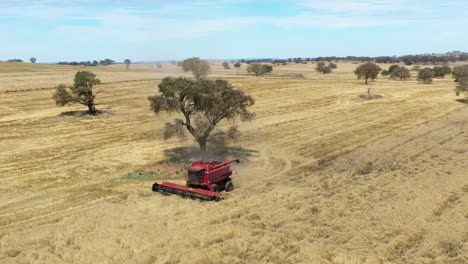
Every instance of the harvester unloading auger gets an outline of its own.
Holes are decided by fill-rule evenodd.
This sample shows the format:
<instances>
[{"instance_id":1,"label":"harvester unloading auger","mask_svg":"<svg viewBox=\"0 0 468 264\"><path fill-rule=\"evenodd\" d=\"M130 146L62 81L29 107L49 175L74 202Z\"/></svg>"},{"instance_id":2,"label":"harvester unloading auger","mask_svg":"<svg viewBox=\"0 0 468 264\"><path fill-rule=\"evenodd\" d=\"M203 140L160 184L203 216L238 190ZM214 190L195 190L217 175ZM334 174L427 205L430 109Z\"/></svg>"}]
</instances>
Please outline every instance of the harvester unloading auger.
<instances>
[{"instance_id":1,"label":"harvester unloading auger","mask_svg":"<svg viewBox=\"0 0 468 264\"><path fill-rule=\"evenodd\" d=\"M223 162L215 161L202 161L193 162L190 168L187 168L188 174L186 180L186 184L182 185L169 182L163 182L162 184L154 183L151 189L155 192L160 192L164 194L177 194L184 197L212 201L216 201L223 200L219 193L222 189L228 192L234 189L231 179L232 171L230 168L230 164L234 162L239 163L239 158Z\"/></svg>"}]
</instances>

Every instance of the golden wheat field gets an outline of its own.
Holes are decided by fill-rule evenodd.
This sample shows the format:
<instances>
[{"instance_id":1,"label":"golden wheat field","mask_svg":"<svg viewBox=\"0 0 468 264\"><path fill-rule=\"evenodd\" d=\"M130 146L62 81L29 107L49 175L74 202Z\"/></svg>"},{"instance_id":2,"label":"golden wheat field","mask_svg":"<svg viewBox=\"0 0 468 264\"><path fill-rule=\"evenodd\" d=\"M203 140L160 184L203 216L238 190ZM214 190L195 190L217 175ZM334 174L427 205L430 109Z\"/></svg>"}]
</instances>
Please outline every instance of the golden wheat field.
<instances>
[{"instance_id":1,"label":"golden wheat field","mask_svg":"<svg viewBox=\"0 0 468 264\"><path fill-rule=\"evenodd\" d=\"M213 63L210 78L223 77L256 99L254 120L239 126L243 135L240 141L228 147L218 158L239 156L242 161L235 166L234 192L224 193L225 201L212 203L161 195L151 191L151 184L157 180L183 181L184 175L170 163L171 159L195 160L197 146L192 141L164 140L161 132L164 124L175 116L155 116L150 110L148 96L156 94L158 81L166 75L184 75L175 65L166 64L160 71L152 65L132 65L128 71L121 65L84 69L94 71L103 82L96 100L104 114L92 117L70 115L66 112L84 110L81 106L56 107L51 97L58 83L72 84L74 73L83 67L0 63L0 263L200 263L328 263L332 264L423 263L468 263L468 106L455 100L453 78L435 79L432 85L419 84L416 80L396 81L381 77L371 84L373 93L382 95L383 99L364 101L357 96L367 92L367 86L352 73L357 64L341 62L332 74L324 75L314 72L314 64L275 66L272 76L257 78L245 75L245 63L240 70L223 70L219 62ZM154 178L124 176L151 167L156 173ZM302 74L305 78L289 78L293 74Z\"/></svg>"}]
</instances>

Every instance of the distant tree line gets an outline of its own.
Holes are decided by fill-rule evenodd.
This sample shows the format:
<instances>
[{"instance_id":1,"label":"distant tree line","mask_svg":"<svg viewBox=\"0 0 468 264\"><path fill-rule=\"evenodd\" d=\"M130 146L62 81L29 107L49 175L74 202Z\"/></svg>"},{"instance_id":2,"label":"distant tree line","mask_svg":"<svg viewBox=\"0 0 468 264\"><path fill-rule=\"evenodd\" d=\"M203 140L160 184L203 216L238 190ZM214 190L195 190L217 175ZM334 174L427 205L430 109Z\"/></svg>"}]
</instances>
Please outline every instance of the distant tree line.
<instances>
[{"instance_id":1,"label":"distant tree line","mask_svg":"<svg viewBox=\"0 0 468 264\"><path fill-rule=\"evenodd\" d=\"M333 61L356 61L363 62L386 63L390 63L394 64L399 63L403 63L407 65L418 64L442 64L459 61L468 61L468 52L452 51L454 52L448 52L441 54L423 54L415 55L393 56L379 56L375 57L363 56L348 56L344 57L332 56L325 57L305 58L300 58L276 59L272 58L254 59L242 59L238 62L245 63L265 63L267 62L275 64L297 63L298 64L302 63L326 61L330 62Z\"/></svg>"},{"instance_id":2,"label":"distant tree line","mask_svg":"<svg viewBox=\"0 0 468 264\"><path fill-rule=\"evenodd\" d=\"M65 65L71 65L76 66L80 65L85 66L96 66L100 65L104 66L113 64L117 63L114 60L110 59L103 59L105 60L96 61L98 60L88 61L84 61L76 62L78 61L66 62L59 62L56 64Z\"/></svg>"},{"instance_id":3,"label":"distant tree line","mask_svg":"<svg viewBox=\"0 0 468 264\"><path fill-rule=\"evenodd\" d=\"M23 62L23 60L19 59L11 59L7 60L7 62Z\"/></svg>"}]
</instances>

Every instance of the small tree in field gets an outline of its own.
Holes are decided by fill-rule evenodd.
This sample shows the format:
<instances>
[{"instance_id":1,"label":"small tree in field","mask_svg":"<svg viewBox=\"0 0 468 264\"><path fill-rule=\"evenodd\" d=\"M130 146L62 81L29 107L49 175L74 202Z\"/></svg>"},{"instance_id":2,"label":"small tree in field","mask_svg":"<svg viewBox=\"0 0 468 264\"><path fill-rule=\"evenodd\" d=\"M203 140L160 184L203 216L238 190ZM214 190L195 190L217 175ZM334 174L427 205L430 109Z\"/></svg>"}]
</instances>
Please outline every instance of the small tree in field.
<instances>
[{"instance_id":1,"label":"small tree in field","mask_svg":"<svg viewBox=\"0 0 468 264\"><path fill-rule=\"evenodd\" d=\"M160 63L159 63L155 65L157 66L156 67L159 69L160 69L164 66Z\"/></svg>"},{"instance_id":2,"label":"small tree in field","mask_svg":"<svg viewBox=\"0 0 468 264\"><path fill-rule=\"evenodd\" d=\"M35 57L31 57L30 60L31 63L36 63L37 59Z\"/></svg>"},{"instance_id":3,"label":"small tree in field","mask_svg":"<svg viewBox=\"0 0 468 264\"><path fill-rule=\"evenodd\" d=\"M322 70L323 75L324 74L328 74L332 73L332 69L331 68L327 66L328 67L324 67Z\"/></svg>"},{"instance_id":4,"label":"small tree in field","mask_svg":"<svg viewBox=\"0 0 468 264\"><path fill-rule=\"evenodd\" d=\"M181 62L182 69L186 72L191 71L196 79L198 79L208 74L210 70L210 66L208 62L197 57L192 57L194 58L185 59L185 60Z\"/></svg>"},{"instance_id":5,"label":"small tree in field","mask_svg":"<svg viewBox=\"0 0 468 264\"><path fill-rule=\"evenodd\" d=\"M227 62L223 62L222 65L224 69L230 69L229 63Z\"/></svg>"},{"instance_id":6,"label":"small tree in field","mask_svg":"<svg viewBox=\"0 0 468 264\"><path fill-rule=\"evenodd\" d=\"M148 98L151 104L151 109L157 114L162 112L171 113L179 113L183 118L177 119L172 123L166 123L164 133L164 138L167 139L175 136L184 138L187 132L194 137L199 145L202 158L206 157L206 151L207 143L221 144L231 139L238 139L239 133L234 125L226 130L222 130L217 128L221 121L229 121L232 125L238 119L244 121L251 120L255 115L246 109L254 104L254 99L243 92L239 90L235 90L229 82L224 80L214 80L199 79L193 80L181 77L176 78L172 77L165 77L158 86L160 94Z\"/></svg>"},{"instance_id":7,"label":"small tree in field","mask_svg":"<svg viewBox=\"0 0 468 264\"><path fill-rule=\"evenodd\" d=\"M124 63L125 63L127 71L129 69L131 62L131 60L129 59L125 59Z\"/></svg>"},{"instance_id":8,"label":"small tree in field","mask_svg":"<svg viewBox=\"0 0 468 264\"><path fill-rule=\"evenodd\" d=\"M317 63L317 65L315 69L317 72L322 73L323 71L324 66L325 68L325 63L322 61L321 61Z\"/></svg>"},{"instance_id":9,"label":"small tree in field","mask_svg":"<svg viewBox=\"0 0 468 264\"><path fill-rule=\"evenodd\" d=\"M58 106L63 106L69 104L79 103L88 107L88 114L95 115L97 112L95 106L95 97L100 92L94 92L93 89L94 85L100 84L100 80L95 77L97 76L93 73L88 71L80 71L76 73L74 80L74 84L72 86L68 86L61 84L56 88L56 92L53 94L53 98Z\"/></svg>"},{"instance_id":10,"label":"small tree in field","mask_svg":"<svg viewBox=\"0 0 468 264\"><path fill-rule=\"evenodd\" d=\"M434 73L432 69L428 68L423 68L425 69L419 70L418 75L418 81L422 82L424 84L431 84L434 76Z\"/></svg>"},{"instance_id":11,"label":"small tree in field","mask_svg":"<svg viewBox=\"0 0 468 264\"><path fill-rule=\"evenodd\" d=\"M403 66L399 66L395 68L390 72L390 78L393 79L406 80L411 78L411 74L408 68L407 68Z\"/></svg>"},{"instance_id":12,"label":"small tree in field","mask_svg":"<svg viewBox=\"0 0 468 264\"><path fill-rule=\"evenodd\" d=\"M356 75L358 79L363 79L365 80L365 84L368 84L369 77L372 81L377 78L377 77L381 70L381 68L377 65L371 62L368 62L357 67L354 72Z\"/></svg>"},{"instance_id":13,"label":"small tree in field","mask_svg":"<svg viewBox=\"0 0 468 264\"><path fill-rule=\"evenodd\" d=\"M321 62L318 62L316 67L315 70L323 74L329 74L331 73L333 69L337 68L337 65L333 63L329 63L328 66L325 66L325 63L323 61L319 61Z\"/></svg>"},{"instance_id":14,"label":"small tree in field","mask_svg":"<svg viewBox=\"0 0 468 264\"><path fill-rule=\"evenodd\" d=\"M261 64L255 63L250 63L247 69L248 74L253 73L258 77L267 73L271 72L273 69L274 68L270 65Z\"/></svg>"},{"instance_id":15,"label":"small tree in field","mask_svg":"<svg viewBox=\"0 0 468 264\"><path fill-rule=\"evenodd\" d=\"M389 71L384 69L384 70L381 71L381 75L383 76L387 76L391 74L390 73Z\"/></svg>"},{"instance_id":16,"label":"small tree in field","mask_svg":"<svg viewBox=\"0 0 468 264\"><path fill-rule=\"evenodd\" d=\"M236 62L233 66L237 69L237 75L239 72L239 68L241 67L241 63L240 62Z\"/></svg>"},{"instance_id":17,"label":"small tree in field","mask_svg":"<svg viewBox=\"0 0 468 264\"><path fill-rule=\"evenodd\" d=\"M440 67L437 66L433 68L434 73L434 77L439 78L444 78L444 77L452 72L452 69L448 66L445 65Z\"/></svg>"},{"instance_id":18,"label":"small tree in field","mask_svg":"<svg viewBox=\"0 0 468 264\"><path fill-rule=\"evenodd\" d=\"M390 74L396 69L400 67L401 66L394 64L396 65L391 65L388 70L389 74Z\"/></svg>"},{"instance_id":19,"label":"small tree in field","mask_svg":"<svg viewBox=\"0 0 468 264\"><path fill-rule=\"evenodd\" d=\"M456 88L455 92L458 97L461 93L465 93L466 96L465 103L468 99L468 65L464 65L466 66L458 66L454 68L452 73L455 78L456 83L457 82Z\"/></svg>"}]
</instances>

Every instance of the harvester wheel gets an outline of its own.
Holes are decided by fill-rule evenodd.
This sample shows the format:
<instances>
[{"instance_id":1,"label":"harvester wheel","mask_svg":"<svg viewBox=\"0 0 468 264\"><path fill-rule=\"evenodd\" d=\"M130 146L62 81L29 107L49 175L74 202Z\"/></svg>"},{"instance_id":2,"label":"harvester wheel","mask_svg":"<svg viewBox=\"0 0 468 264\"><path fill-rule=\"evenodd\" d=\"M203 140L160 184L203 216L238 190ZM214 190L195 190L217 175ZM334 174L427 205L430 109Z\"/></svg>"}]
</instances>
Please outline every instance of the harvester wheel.
<instances>
[{"instance_id":1,"label":"harvester wheel","mask_svg":"<svg viewBox=\"0 0 468 264\"><path fill-rule=\"evenodd\" d=\"M215 192L219 192L220 190L219 186L215 184L214 184L211 186L213 191Z\"/></svg>"},{"instance_id":2,"label":"harvester wheel","mask_svg":"<svg viewBox=\"0 0 468 264\"><path fill-rule=\"evenodd\" d=\"M229 192L233 190L234 188L233 183L232 185L232 181L228 181L227 183L226 181L225 188L226 192Z\"/></svg>"}]
</instances>

